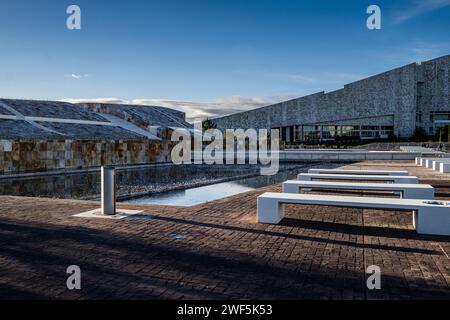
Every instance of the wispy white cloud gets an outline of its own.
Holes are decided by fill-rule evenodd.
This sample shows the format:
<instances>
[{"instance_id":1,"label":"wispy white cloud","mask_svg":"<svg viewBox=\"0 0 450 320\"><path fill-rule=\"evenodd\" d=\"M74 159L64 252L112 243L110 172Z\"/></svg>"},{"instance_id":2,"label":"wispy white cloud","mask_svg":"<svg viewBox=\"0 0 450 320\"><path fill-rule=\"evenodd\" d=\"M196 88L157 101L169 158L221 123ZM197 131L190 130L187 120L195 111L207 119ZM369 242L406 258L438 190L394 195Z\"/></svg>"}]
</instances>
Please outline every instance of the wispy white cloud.
<instances>
[{"instance_id":1,"label":"wispy white cloud","mask_svg":"<svg viewBox=\"0 0 450 320\"><path fill-rule=\"evenodd\" d=\"M90 76L89 74L77 74L71 73L73 74L67 74L63 76L66 78L79 79L86 78Z\"/></svg>"},{"instance_id":2,"label":"wispy white cloud","mask_svg":"<svg viewBox=\"0 0 450 320\"><path fill-rule=\"evenodd\" d=\"M321 83L325 85L335 85L342 86L346 84L366 78L369 75L356 73L336 72L323 72L325 73L321 74L322 79Z\"/></svg>"},{"instance_id":3,"label":"wispy white cloud","mask_svg":"<svg viewBox=\"0 0 450 320\"><path fill-rule=\"evenodd\" d=\"M288 95L265 97L252 97L234 96L224 97L208 102L201 102L180 100L162 99L133 99L129 100L116 98L77 99L63 99L63 101L74 103L82 103L86 102L118 104L149 105L154 105L172 108L186 113L186 117L189 122L204 120L204 119L217 117L265 106L297 97L301 95L292 95Z\"/></svg>"},{"instance_id":4,"label":"wispy white cloud","mask_svg":"<svg viewBox=\"0 0 450 320\"><path fill-rule=\"evenodd\" d=\"M450 6L450 0L414 0L410 5L400 11L400 10L394 14L393 23L401 23L427 13L444 8L445 7Z\"/></svg>"},{"instance_id":5,"label":"wispy white cloud","mask_svg":"<svg viewBox=\"0 0 450 320\"><path fill-rule=\"evenodd\" d=\"M411 48L412 53L412 57L417 61L423 61L435 58L450 53L450 43L440 42L441 43L433 42L434 43L426 42L416 42Z\"/></svg>"},{"instance_id":6,"label":"wispy white cloud","mask_svg":"<svg viewBox=\"0 0 450 320\"><path fill-rule=\"evenodd\" d=\"M366 76L359 74L336 72L324 72L317 74L317 78L313 78L305 75L293 73L292 74L282 73L260 73L264 75L292 81L299 84L308 85L314 84L314 86L304 86L299 90L293 90L297 93L285 92L277 95L267 96L228 96L209 101L197 101L166 99L145 98L139 99L104 98L88 99L63 99L63 101L74 103L92 102L97 103L122 104L145 105L153 105L172 108L186 113L187 121L191 122L222 116L253 109L296 98L309 94L337 87L342 87L344 84L364 78Z\"/></svg>"},{"instance_id":7,"label":"wispy white cloud","mask_svg":"<svg viewBox=\"0 0 450 320\"><path fill-rule=\"evenodd\" d=\"M246 76L248 75L261 77L266 78L273 80L273 79L290 82L297 84L302 84L307 85L317 83L317 79L316 79L305 74L299 73L290 73L273 71L261 70L256 71L252 70L253 71L243 70L235 70L234 73L238 75L242 75Z\"/></svg>"},{"instance_id":8,"label":"wispy white cloud","mask_svg":"<svg viewBox=\"0 0 450 320\"><path fill-rule=\"evenodd\" d=\"M394 66L396 65L398 66L410 63L427 61L442 56L450 54L450 42L444 42L416 40L405 45L396 48L392 48L389 52L381 54L377 54L376 58L385 60Z\"/></svg>"},{"instance_id":9,"label":"wispy white cloud","mask_svg":"<svg viewBox=\"0 0 450 320\"><path fill-rule=\"evenodd\" d=\"M295 82L305 84L312 84L317 83L317 79L305 75L299 74L279 73L273 73L275 74L270 74L270 76L281 79Z\"/></svg>"}]
</instances>

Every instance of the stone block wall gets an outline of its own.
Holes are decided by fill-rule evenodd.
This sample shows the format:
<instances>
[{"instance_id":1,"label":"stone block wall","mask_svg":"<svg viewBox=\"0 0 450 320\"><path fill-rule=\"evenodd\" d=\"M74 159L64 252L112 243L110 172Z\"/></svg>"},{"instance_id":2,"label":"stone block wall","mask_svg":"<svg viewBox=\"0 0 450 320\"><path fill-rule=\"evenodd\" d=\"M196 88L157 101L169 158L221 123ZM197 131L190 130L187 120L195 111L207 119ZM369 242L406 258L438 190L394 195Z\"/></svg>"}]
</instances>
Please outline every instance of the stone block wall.
<instances>
[{"instance_id":1,"label":"stone block wall","mask_svg":"<svg viewBox=\"0 0 450 320\"><path fill-rule=\"evenodd\" d=\"M432 60L422 63L419 67L418 89L417 106L419 112L421 112L421 121L417 125L425 129L430 134L435 134L429 129L434 127L434 119L430 116L432 112L450 112L450 75L450 56L445 57Z\"/></svg>"},{"instance_id":2,"label":"stone block wall","mask_svg":"<svg viewBox=\"0 0 450 320\"><path fill-rule=\"evenodd\" d=\"M431 111L450 111L449 89L450 85L450 56L446 56L418 64L414 63L398 68L346 85L342 89L326 93L322 92L264 107L219 118L213 119L218 129L278 128L296 125L345 124L352 125L374 125L394 126L394 134L400 137L408 137L412 135L416 126L423 126L428 131L429 127L433 125L429 115ZM416 124L416 111L422 111L422 124Z\"/></svg>"},{"instance_id":3,"label":"stone block wall","mask_svg":"<svg viewBox=\"0 0 450 320\"><path fill-rule=\"evenodd\" d=\"M173 142L165 140L161 141L143 140L111 141L77 140L0 140L0 174L7 174L27 172L35 172L66 169L81 169L103 165L128 165L164 162L170 161L170 153L174 144Z\"/></svg>"},{"instance_id":4,"label":"stone block wall","mask_svg":"<svg viewBox=\"0 0 450 320\"><path fill-rule=\"evenodd\" d=\"M394 133L399 136L407 136L412 134L415 128L416 94L416 64L411 64L406 66L346 85L342 89L326 93L322 92L265 107L220 118L213 119L219 129L244 128L273 128L290 126L294 125L331 124L347 123L351 125L372 125L374 118L379 125L394 126Z\"/></svg>"}]
</instances>

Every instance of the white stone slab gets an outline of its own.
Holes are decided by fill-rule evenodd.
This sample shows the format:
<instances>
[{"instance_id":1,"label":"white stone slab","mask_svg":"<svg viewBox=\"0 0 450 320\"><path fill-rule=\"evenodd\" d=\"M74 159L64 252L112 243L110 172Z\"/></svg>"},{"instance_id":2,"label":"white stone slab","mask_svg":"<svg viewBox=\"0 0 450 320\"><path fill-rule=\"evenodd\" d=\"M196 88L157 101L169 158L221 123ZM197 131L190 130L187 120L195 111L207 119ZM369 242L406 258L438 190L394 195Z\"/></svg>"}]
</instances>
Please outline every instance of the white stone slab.
<instances>
[{"instance_id":1,"label":"white stone slab","mask_svg":"<svg viewBox=\"0 0 450 320\"><path fill-rule=\"evenodd\" d=\"M412 221L417 233L423 234L442 235L450 235L450 202L431 200L399 199L393 198L355 197L323 195L300 194L284 193L264 193L257 198L257 221L260 223L277 224L283 219L284 215L283 204L294 204L317 205L377 209L400 210L407 210L413 212Z\"/></svg>"},{"instance_id":2,"label":"white stone slab","mask_svg":"<svg viewBox=\"0 0 450 320\"><path fill-rule=\"evenodd\" d=\"M450 163L450 159L446 158L442 158L444 159L437 160L433 160L432 163L432 169L436 171L440 171L440 164L443 163Z\"/></svg>"},{"instance_id":3,"label":"white stone slab","mask_svg":"<svg viewBox=\"0 0 450 320\"><path fill-rule=\"evenodd\" d=\"M441 157L417 157L416 160L416 164L420 165L421 166L425 166L426 168L427 164L428 164L431 169L432 167L432 161L442 161L449 160L450 158L447 157L447 154L445 154Z\"/></svg>"},{"instance_id":4,"label":"white stone slab","mask_svg":"<svg viewBox=\"0 0 450 320\"><path fill-rule=\"evenodd\" d=\"M410 173L409 172L405 170L391 171L393 170L368 170L346 169L310 169L309 168L308 173L321 174L340 174L363 175L378 175L401 176L406 176Z\"/></svg>"},{"instance_id":5,"label":"white stone slab","mask_svg":"<svg viewBox=\"0 0 450 320\"><path fill-rule=\"evenodd\" d=\"M1 145L4 152L11 152L12 150L12 141L10 140L0 140L0 145Z\"/></svg>"},{"instance_id":6,"label":"white stone slab","mask_svg":"<svg viewBox=\"0 0 450 320\"><path fill-rule=\"evenodd\" d=\"M138 214L143 212L143 210L135 210L121 209L117 209L115 215L103 215L100 208L92 210L73 215L74 217L89 218L108 219L117 220L129 217L133 215Z\"/></svg>"},{"instance_id":7,"label":"white stone slab","mask_svg":"<svg viewBox=\"0 0 450 320\"><path fill-rule=\"evenodd\" d=\"M449 173L450 171L450 163L440 163L439 170L439 172L444 173Z\"/></svg>"},{"instance_id":8,"label":"white stone slab","mask_svg":"<svg viewBox=\"0 0 450 320\"><path fill-rule=\"evenodd\" d=\"M376 175L357 175L335 174L318 174L304 173L300 173L297 177L298 180L304 181L321 180L325 179L334 180L352 180L375 181L387 181L395 183L414 184L418 184L418 178L415 176L398 176Z\"/></svg>"},{"instance_id":9,"label":"white stone slab","mask_svg":"<svg viewBox=\"0 0 450 320\"><path fill-rule=\"evenodd\" d=\"M431 169L433 165L433 161L435 161L431 159L427 159L425 162L425 166L427 169Z\"/></svg>"},{"instance_id":10,"label":"white stone slab","mask_svg":"<svg viewBox=\"0 0 450 320\"><path fill-rule=\"evenodd\" d=\"M434 199L434 189L431 185L425 184L416 184L370 183L337 182L317 181L306 181L290 180L282 183L282 193L293 193L298 194L302 188L307 189L318 189L341 190L360 190L387 191L400 192L402 198L409 199L427 199L429 200Z\"/></svg>"}]
</instances>

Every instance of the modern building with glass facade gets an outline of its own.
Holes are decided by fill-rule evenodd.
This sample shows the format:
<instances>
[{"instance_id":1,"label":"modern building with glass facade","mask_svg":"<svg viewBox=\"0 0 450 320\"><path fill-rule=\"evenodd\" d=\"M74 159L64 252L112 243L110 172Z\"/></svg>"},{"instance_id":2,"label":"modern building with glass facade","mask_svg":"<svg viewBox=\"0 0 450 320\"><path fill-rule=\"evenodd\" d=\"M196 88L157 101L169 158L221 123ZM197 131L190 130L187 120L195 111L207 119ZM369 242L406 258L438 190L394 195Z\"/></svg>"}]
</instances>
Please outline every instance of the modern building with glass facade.
<instances>
[{"instance_id":1,"label":"modern building with glass facade","mask_svg":"<svg viewBox=\"0 0 450 320\"><path fill-rule=\"evenodd\" d=\"M424 62L414 63L345 85L342 89L326 93L322 92L260 108L213 119L218 129L234 129L263 128L270 129L277 128L281 130L283 141L289 142L320 141L334 140L340 137L355 137L361 139L370 139L387 138L392 135L402 139L412 136L416 127L423 128L427 135L434 135L442 128L447 127L450 123L449 77L450 61L450 55Z\"/></svg>"}]
</instances>

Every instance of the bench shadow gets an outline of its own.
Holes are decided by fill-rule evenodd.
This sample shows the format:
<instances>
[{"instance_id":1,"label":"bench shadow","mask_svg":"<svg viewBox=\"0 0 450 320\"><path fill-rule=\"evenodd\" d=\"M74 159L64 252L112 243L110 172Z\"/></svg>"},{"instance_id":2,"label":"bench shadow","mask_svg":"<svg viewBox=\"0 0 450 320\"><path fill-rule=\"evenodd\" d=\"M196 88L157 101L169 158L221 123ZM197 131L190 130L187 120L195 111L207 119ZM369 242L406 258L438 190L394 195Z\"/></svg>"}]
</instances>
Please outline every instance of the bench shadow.
<instances>
[{"instance_id":1,"label":"bench shadow","mask_svg":"<svg viewBox=\"0 0 450 320\"><path fill-rule=\"evenodd\" d=\"M43 223L26 224L8 219L0 222L0 257L8 261L14 261L2 275L4 282L0 287L0 299L50 299L52 290L64 288L67 275L65 271L68 265L76 264L82 268L82 284L83 290L79 293L83 299L153 299L170 298L174 292L181 298L195 296L204 299L315 299L325 298L344 299L347 294L355 299L368 299L371 294L367 292L364 270L356 265L352 270L317 265L309 259L300 259L287 264L283 256L270 261L260 257L256 259L253 253L231 248L225 242L219 250L203 245L197 247L191 243L187 244L171 241L150 240L139 234L134 235L115 233L111 230L102 230L79 226L65 226ZM424 282L419 293L405 286L403 277L386 275L382 280L391 286L392 291L383 291L383 297L387 298L399 291L403 291L403 297L414 298L449 299L450 293L444 287ZM228 230L259 233L277 236L287 236L282 233L206 223L201 223L179 219L153 216L149 219L139 219L144 229L152 227L152 220L168 224L163 230L170 228L170 224L182 224L174 230L186 230L184 224ZM228 291L213 291L214 285L223 285ZM169 296L161 296L157 293L169 289ZM64 292L60 298L71 298L70 292ZM36 277L27 279L27 270ZM132 268L138 262L143 269ZM322 240L309 237L298 237L304 239ZM40 287L39 294L34 291L34 287ZM190 280L192 285L182 284ZM363 253L355 251L357 257ZM32 286L23 285L31 282ZM350 245L343 240L342 244ZM18 270L14 265L21 266Z\"/></svg>"},{"instance_id":2,"label":"bench shadow","mask_svg":"<svg viewBox=\"0 0 450 320\"><path fill-rule=\"evenodd\" d=\"M157 216L153 216L153 219L185 224L233 231L259 234L264 235L306 241L310 241L322 243L328 243L359 248L366 248L382 250L388 250L402 252L441 255L442 251L417 248L401 247L396 246L365 244L348 241L316 237L304 235L265 230L248 228L236 226L224 225L202 222L194 221L190 221L178 218ZM284 218L279 225L284 226L295 227L325 231L345 233L357 235L363 235L365 231L364 227L351 226L342 224L328 223L324 223L316 225L317 221L309 221L290 219ZM414 238L412 233L405 232L404 235L408 235L410 239L425 239L422 237L418 238ZM397 235L398 238L405 238L399 235L392 231L392 235ZM392 229L397 231L399 229Z\"/></svg>"},{"instance_id":3,"label":"bench shadow","mask_svg":"<svg viewBox=\"0 0 450 320\"><path fill-rule=\"evenodd\" d=\"M444 200L448 200L449 197L450 199L450 193L436 192L435 193L435 197L440 197L445 198L447 199L441 199Z\"/></svg>"},{"instance_id":4,"label":"bench shadow","mask_svg":"<svg viewBox=\"0 0 450 320\"><path fill-rule=\"evenodd\" d=\"M363 235L392 238L412 240L419 240L450 243L450 239L448 236L426 235L419 234L414 230L410 230L388 227L366 226L361 226L332 222L306 220L290 218L284 218L279 224L279 225L299 228L346 233L346 234Z\"/></svg>"},{"instance_id":5,"label":"bench shadow","mask_svg":"<svg viewBox=\"0 0 450 320\"><path fill-rule=\"evenodd\" d=\"M19 265L28 266L19 270L9 269L10 273L3 272L6 283L0 284L0 300L21 299L26 300L51 299L51 290L65 288L66 272L67 265L77 264L82 270L82 290L73 296L67 291L60 297L67 299L80 296L84 299L159 299L168 298L156 294L157 289L171 291L169 298L174 292L181 297L194 297L205 299L318 299L324 296L339 298L343 287L350 284L358 294L358 299L364 299L364 273L360 270L332 271L326 268L320 271L305 272L310 266L301 262L288 268L281 260L278 264L267 265L264 260L256 261L253 256L240 252L234 252L228 256L222 256L215 252L201 251L192 248L181 248L171 243L144 243L138 238L119 238L111 232L81 227L63 227L47 224L29 226L10 223L0 223L0 234L0 242L7 241L15 244L3 247L0 257L12 259ZM39 273L39 277L34 278L31 285L21 281L28 268L31 274ZM214 284L231 285L233 292L213 292ZM326 288L326 292L313 292L301 288L316 285ZM133 265L136 261L149 267L140 272L126 266ZM111 251L123 254L114 259L106 259L111 255ZM182 284L182 275L187 279L183 282L194 281L192 286ZM34 243L37 238L43 246L39 250ZM75 246L79 251L76 256L72 250ZM39 286L41 294L32 291ZM341 278L336 280L337 272ZM440 288L429 288L434 291ZM18 278L18 282L11 281ZM55 243L57 239L62 242Z\"/></svg>"}]
</instances>

